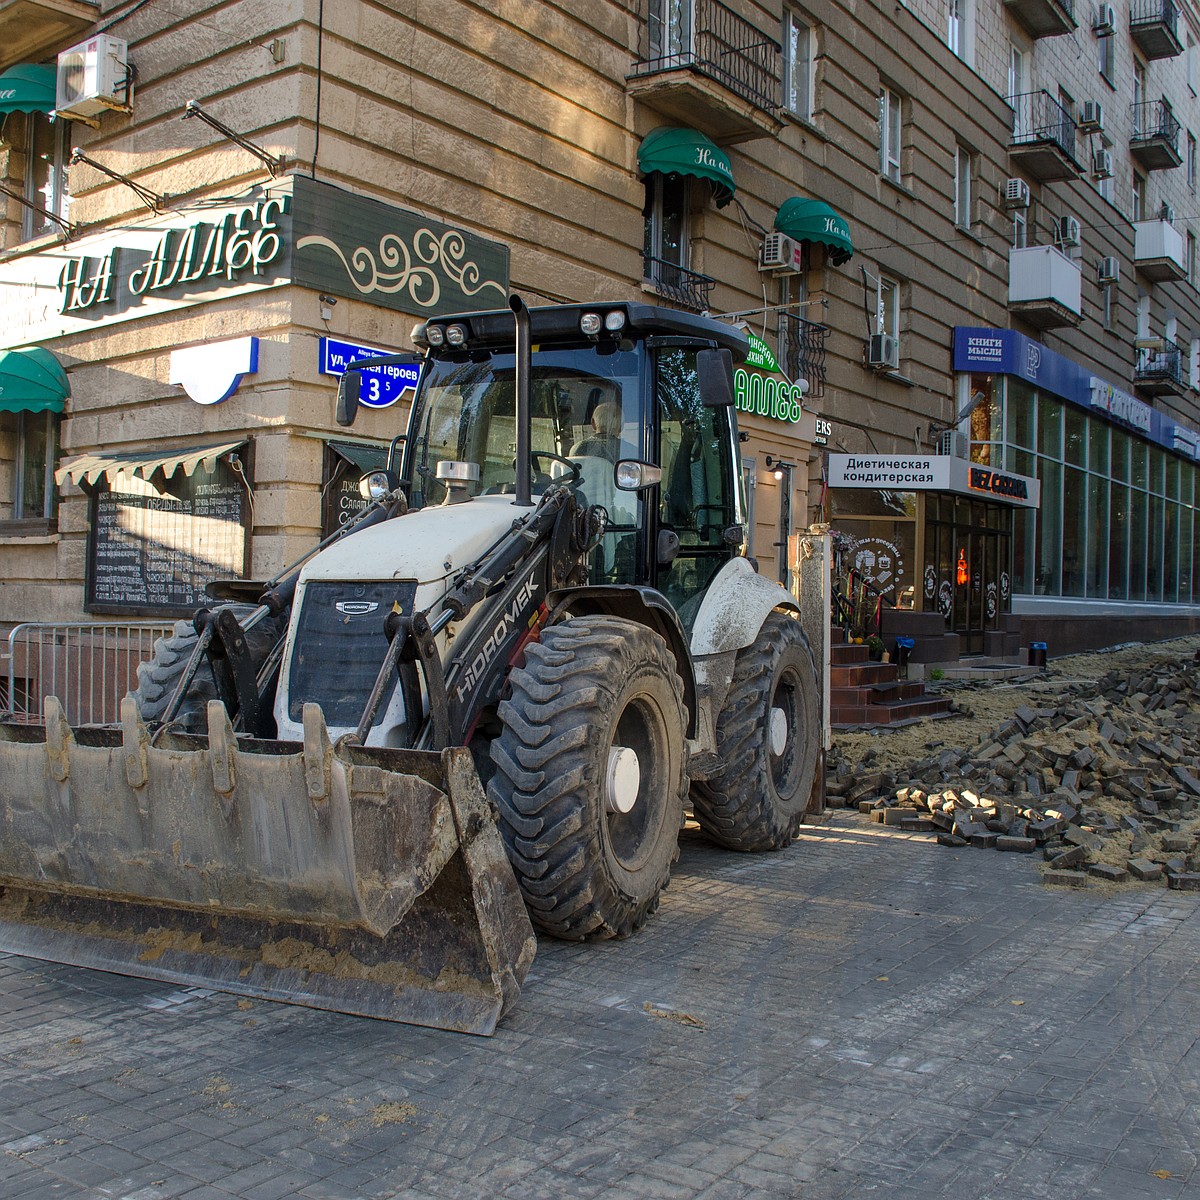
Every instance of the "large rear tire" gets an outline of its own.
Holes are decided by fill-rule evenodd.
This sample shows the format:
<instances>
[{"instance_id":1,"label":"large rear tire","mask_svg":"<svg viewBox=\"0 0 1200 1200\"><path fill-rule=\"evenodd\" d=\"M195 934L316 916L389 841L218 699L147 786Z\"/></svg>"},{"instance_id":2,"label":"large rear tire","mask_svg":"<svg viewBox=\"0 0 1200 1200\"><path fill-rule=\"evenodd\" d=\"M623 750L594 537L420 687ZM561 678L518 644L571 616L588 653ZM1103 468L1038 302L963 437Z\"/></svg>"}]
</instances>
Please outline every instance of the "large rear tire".
<instances>
[{"instance_id":1,"label":"large rear tire","mask_svg":"<svg viewBox=\"0 0 1200 1200\"><path fill-rule=\"evenodd\" d=\"M511 674L512 695L498 707L503 729L490 750L496 767L488 792L499 813L499 827L534 926L567 941L624 937L638 929L656 909L676 857L687 782L684 761L686 721L676 663L664 639L648 628L621 618L599 615L570 619L544 630L540 642L526 646L526 665Z\"/></svg>"},{"instance_id":2,"label":"large rear tire","mask_svg":"<svg viewBox=\"0 0 1200 1200\"><path fill-rule=\"evenodd\" d=\"M198 636L192 622L180 620L176 624L171 635L156 639L153 658L139 665L137 670L138 686L132 693L142 720L148 722L161 720L195 648ZM201 663L184 696L174 722L175 727L186 732L204 733L207 729L207 702L219 697L211 669L206 659ZM266 617L246 634L256 671L262 666L286 624L286 617ZM255 609L253 605L235 604L229 606L241 621Z\"/></svg>"},{"instance_id":3,"label":"large rear tire","mask_svg":"<svg viewBox=\"0 0 1200 1200\"><path fill-rule=\"evenodd\" d=\"M778 609L768 615L755 642L738 654L729 692L717 722L717 750L724 764L718 774L692 788L693 815L707 836L726 848L742 851L780 850L795 838L807 809L818 761L820 747L819 690L811 648L798 620Z\"/></svg>"}]
</instances>

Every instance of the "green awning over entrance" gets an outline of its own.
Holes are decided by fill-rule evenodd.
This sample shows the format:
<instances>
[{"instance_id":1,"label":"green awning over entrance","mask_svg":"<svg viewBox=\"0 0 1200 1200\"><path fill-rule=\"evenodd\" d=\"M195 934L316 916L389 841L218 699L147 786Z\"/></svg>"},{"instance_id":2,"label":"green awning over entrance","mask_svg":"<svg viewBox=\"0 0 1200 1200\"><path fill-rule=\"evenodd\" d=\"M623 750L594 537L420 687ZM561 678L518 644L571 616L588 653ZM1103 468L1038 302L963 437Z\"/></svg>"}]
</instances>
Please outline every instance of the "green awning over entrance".
<instances>
[{"instance_id":1,"label":"green awning over entrance","mask_svg":"<svg viewBox=\"0 0 1200 1200\"><path fill-rule=\"evenodd\" d=\"M798 241L818 242L828 247L833 265L839 265L849 260L853 253L848 222L828 204L820 200L792 197L780 206L774 222L774 229Z\"/></svg>"},{"instance_id":2,"label":"green awning over entrance","mask_svg":"<svg viewBox=\"0 0 1200 1200\"><path fill-rule=\"evenodd\" d=\"M64 369L52 353L39 347L0 351L0 411L62 412L67 398L70 394L70 386Z\"/></svg>"},{"instance_id":3,"label":"green awning over entrance","mask_svg":"<svg viewBox=\"0 0 1200 1200\"><path fill-rule=\"evenodd\" d=\"M713 196L717 207L724 207L734 196L736 188L729 159L725 152L698 130L681 127L662 127L653 131L644 138L638 151L638 169L644 174L656 171L665 174L687 175L708 180L713 185Z\"/></svg>"},{"instance_id":4,"label":"green awning over entrance","mask_svg":"<svg viewBox=\"0 0 1200 1200\"><path fill-rule=\"evenodd\" d=\"M0 115L16 111L50 113L56 108L56 68L52 65L18 64L0 74Z\"/></svg>"}]
</instances>

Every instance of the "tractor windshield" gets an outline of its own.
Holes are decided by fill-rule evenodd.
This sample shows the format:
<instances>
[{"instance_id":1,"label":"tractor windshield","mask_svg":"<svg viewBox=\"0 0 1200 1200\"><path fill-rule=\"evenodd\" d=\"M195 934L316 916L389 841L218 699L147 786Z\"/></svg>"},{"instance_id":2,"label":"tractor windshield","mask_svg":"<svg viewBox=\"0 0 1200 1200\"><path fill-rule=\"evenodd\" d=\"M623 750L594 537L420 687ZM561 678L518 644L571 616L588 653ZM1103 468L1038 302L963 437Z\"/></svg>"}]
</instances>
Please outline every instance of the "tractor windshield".
<instances>
[{"instance_id":1,"label":"tractor windshield","mask_svg":"<svg viewBox=\"0 0 1200 1200\"><path fill-rule=\"evenodd\" d=\"M605 505L614 520L634 520L635 497L614 491L613 466L618 459L643 457L641 398L642 356L640 346L601 354L595 347L534 350L531 403L532 490L536 495L576 464L581 472L579 487L588 503ZM515 355L501 352L483 357L433 357L426 366L406 454L406 474L413 508L442 502L445 486L436 479L436 463L445 460L476 463L481 471L476 494L502 494L514 491L516 440ZM631 511L626 515L612 510L622 505Z\"/></svg>"}]
</instances>

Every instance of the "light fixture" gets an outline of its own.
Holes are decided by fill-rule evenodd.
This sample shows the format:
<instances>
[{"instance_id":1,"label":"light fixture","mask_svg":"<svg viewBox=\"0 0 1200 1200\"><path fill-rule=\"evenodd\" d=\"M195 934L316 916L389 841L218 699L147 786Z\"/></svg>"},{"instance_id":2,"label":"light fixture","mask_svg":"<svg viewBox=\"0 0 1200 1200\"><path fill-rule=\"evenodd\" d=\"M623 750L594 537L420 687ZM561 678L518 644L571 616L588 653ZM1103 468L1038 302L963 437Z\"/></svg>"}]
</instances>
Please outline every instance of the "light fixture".
<instances>
[{"instance_id":1,"label":"light fixture","mask_svg":"<svg viewBox=\"0 0 1200 1200\"><path fill-rule=\"evenodd\" d=\"M154 213L160 212L167 202L168 196L158 194L132 179L107 167L86 155L80 147L73 147L70 159L70 165L85 164L109 178L124 185L134 192L143 203Z\"/></svg>"},{"instance_id":2,"label":"light fixture","mask_svg":"<svg viewBox=\"0 0 1200 1200\"><path fill-rule=\"evenodd\" d=\"M275 156L236 132L215 117L205 111L197 100L188 100L182 119L198 118L226 138L264 163L273 178L285 167L285 156Z\"/></svg>"},{"instance_id":3,"label":"light fixture","mask_svg":"<svg viewBox=\"0 0 1200 1200\"><path fill-rule=\"evenodd\" d=\"M782 481L785 477L785 473L790 480L791 473L795 468L796 464L773 457L768 453L765 457L765 462L768 469L773 468L773 476L776 481Z\"/></svg>"}]
</instances>

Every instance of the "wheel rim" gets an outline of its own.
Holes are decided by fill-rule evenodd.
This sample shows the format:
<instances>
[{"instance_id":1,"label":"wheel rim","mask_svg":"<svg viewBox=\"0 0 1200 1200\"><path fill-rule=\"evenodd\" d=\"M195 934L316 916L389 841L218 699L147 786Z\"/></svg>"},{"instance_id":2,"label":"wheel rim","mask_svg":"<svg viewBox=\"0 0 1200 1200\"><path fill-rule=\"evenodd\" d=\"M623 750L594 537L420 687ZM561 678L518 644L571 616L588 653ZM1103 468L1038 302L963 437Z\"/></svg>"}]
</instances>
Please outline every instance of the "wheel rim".
<instances>
[{"instance_id":1,"label":"wheel rim","mask_svg":"<svg viewBox=\"0 0 1200 1200\"><path fill-rule=\"evenodd\" d=\"M790 799L799 785L803 758L803 749L798 735L802 728L803 706L802 681L794 671L786 670L780 676L772 696L768 717L768 746L771 780L777 794L784 799Z\"/></svg>"},{"instance_id":2,"label":"wheel rim","mask_svg":"<svg viewBox=\"0 0 1200 1200\"><path fill-rule=\"evenodd\" d=\"M608 841L615 858L625 870L632 872L640 868L653 854L666 803L669 748L662 716L649 697L636 696L627 703L616 723L606 761L610 765L613 761L612 752L617 750L626 772L623 786L631 787L633 777L629 767L637 763L636 794L625 812L608 803L607 786L604 821Z\"/></svg>"}]
</instances>

